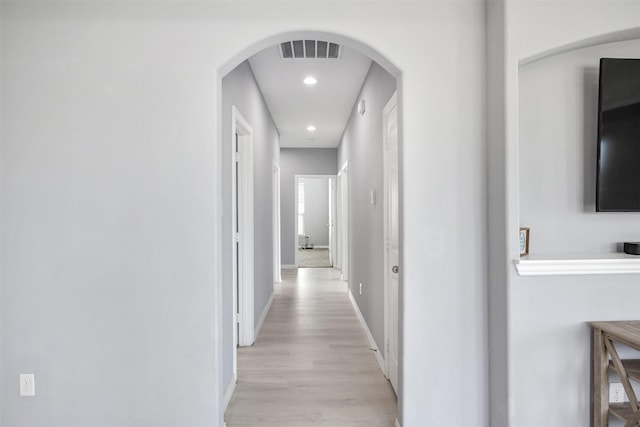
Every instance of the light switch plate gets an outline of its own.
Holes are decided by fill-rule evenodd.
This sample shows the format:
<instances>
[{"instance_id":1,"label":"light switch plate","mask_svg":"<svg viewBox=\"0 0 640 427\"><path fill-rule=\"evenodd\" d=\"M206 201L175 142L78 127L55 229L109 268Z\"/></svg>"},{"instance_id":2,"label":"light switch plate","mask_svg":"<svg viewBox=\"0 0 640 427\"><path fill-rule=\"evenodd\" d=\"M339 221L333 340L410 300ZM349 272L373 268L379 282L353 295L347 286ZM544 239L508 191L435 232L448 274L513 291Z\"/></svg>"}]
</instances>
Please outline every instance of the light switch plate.
<instances>
[{"instance_id":1,"label":"light switch plate","mask_svg":"<svg viewBox=\"0 0 640 427\"><path fill-rule=\"evenodd\" d=\"M358 112L360 115L364 115L366 110L365 101L364 99L361 99L358 104Z\"/></svg>"}]
</instances>

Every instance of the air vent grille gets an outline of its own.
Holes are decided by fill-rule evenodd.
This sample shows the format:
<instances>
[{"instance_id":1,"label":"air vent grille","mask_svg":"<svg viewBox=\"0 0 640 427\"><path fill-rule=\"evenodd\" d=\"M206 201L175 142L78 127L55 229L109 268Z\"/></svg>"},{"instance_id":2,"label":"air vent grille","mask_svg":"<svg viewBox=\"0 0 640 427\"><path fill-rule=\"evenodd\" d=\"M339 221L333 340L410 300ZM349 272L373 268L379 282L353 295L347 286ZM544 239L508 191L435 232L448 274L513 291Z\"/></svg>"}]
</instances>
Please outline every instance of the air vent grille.
<instances>
[{"instance_id":1,"label":"air vent grille","mask_svg":"<svg viewBox=\"0 0 640 427\"><path fill-rule=\"evenodd\" d=\"M295 40L293 41L284 42L280 44L280 51L283 59L300 59L305 58L328 59L339 59L341 51L341 45L325 41L311 40Z\"/></svg>"}]
</instances>

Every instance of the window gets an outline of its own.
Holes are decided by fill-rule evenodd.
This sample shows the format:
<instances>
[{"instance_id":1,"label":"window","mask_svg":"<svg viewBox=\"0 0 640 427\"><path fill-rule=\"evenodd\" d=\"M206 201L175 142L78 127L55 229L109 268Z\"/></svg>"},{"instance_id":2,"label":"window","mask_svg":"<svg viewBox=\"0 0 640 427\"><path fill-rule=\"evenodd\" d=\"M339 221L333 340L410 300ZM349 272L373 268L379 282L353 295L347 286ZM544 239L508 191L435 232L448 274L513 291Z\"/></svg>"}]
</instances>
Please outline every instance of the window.
<instances>
[{"instance_id":1,"label":"window","mask_svg":"<svg viewBox=\"0 0 640 427\"><path fill-rule=\"evenodd\" d=\"M303 182L299 182L298 185L298 235L305 235L305 191Z\"/></svg>"}]
</instances>

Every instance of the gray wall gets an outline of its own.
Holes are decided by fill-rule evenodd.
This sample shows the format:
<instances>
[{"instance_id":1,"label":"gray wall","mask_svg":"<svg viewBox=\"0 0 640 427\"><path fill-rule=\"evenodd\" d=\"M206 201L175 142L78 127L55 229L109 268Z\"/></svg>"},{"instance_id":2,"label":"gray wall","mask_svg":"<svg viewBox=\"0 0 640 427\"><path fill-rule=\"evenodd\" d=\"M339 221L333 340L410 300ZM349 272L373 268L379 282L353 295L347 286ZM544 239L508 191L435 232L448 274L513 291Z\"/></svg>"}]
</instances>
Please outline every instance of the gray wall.
<instances>
[{"instance_id":1,"label":"gray wall","mask_svg":"<svg viewBox=\"0 0 640 427\"><path fill-rule=\"evenodd\" d=\"M640 58L640 41L636 40L578 50L522 66L519 73L519 94L520 156L519 167L520 223L531 228L530 252L542 253L583 252L615 252L619 242L640 240L640 213L595 213L597 146L598 69L600 57Z\"/></svg>"},{"instance_id":2,"label":"gray wall","mask_svg":"<svg viewBox=\"0 0 640 427\"><path fill-rule=\"evenodd\" d=\"M584 345L588 340L584 319L638 316L633 276L517 278L513 270L519 222L517 60L638 25L639 1L548 1L489 2L489 29L484 1L376 2L342 2L340 15L316 0L297 6L270 1L254 2L250 9L242 2L1 2L1 258L1 424L7 426L130 426L221 425L217 363L218 276L219 184L220 95L215 73L274 35L298 37L301 22L343 38L401 70L403 217L403 375L402 426L508 426L584 426L587 399ZM505 415L487 420L486 357L486 253L491 254L491 301L492 327L491 366L510 379L492 391L492 407ZM18 372L36 372L37 398L20 400L15 394ZM488 151L486 145L486 95L490 96ZM491 47L487 88L485 74L487 40ZM492 224L487 245L487 207ZM487 198L487 156L491 173ZM531 346L543 338L547 346ZM539 369L529 362L540 358ZM549 391L564 390L561 398ZM559 362L550 360L559 351Z\"/></svg>"},{"instance_id":3,"label":"gray wall","mask_svg":"<svg viewBox=\"0 0 640 427\"><path fill-rule=\"evenodd\" d=\"M254 52L288 38L305 37L300 28L318 28L314 36L331 38L362 50L401 79L403 204L403 306L404 342L401 420L404 427L429 425L458 427L487 426L485 289L486 209L485 120L485 2L476 1L376 1L340 3L340 14L320 0L294 4L266 0L248 5L243 2L1 2L1 206L2 424L7 426L154 425L222 426L220 395L223 385L219 364L221 304L220 249L222 104L218 78ZM583 2L566 8L566 18L533 28L512 17L504 25L526 31L530 42L549 40L548 33L597 35L615 15L619 29L638 25L630 2ZM38 395L34 400L15 397L17 373L35 370ZM583 19L584 4L607 3L606 19ZM563 11L544 1L546 21ZM24 316L23 307L32 307L33 317Z\"/></svg>"},{"instance_id":4,"label":"gray wall","mask_svg":"<svg viewBox=\"0 0 640 427\"><path fill-rule=\"evenodd\" d=\"M520 223L531 228L530 253L598 253L615 252L619 242L640 239L640 213L595 213L595 187L597 144L598 65L600 57L640 57L640 39L575 50L521 66L519 72L519 177ZM514 277L511 293L510 356L513 372L517 373L512 382L511 393L515 401L536 403L516 406L511 424L525 427L550 426L589 426L590 402L590 330L586 322L600 320L637 319L640 312L640 290L636 275ZM566 395L574 396L567 405Z\"/></svg>"},{"instance_id":5,"label":"gray wall","mask_svg":"<svg viewBox=\"0 0 640 427\"><path fill-rule=\"evenodd\" d=\"M506 181L506 125L505 106L506 58L505 35L506 9L507 5L503 2L490 1L487 5L487 62L491 68L487 76L487 95L486 122L488 139L486 160L488 165L487 178L490 203L488 204L487 237L489 248L486 259L488 279L487 289L488 301L487 313L489 346L491 356L489 360L489 396L490 426L495 427L508 427L509 411L509 382L508 355L508 332L507 251L505 244L510 227L505 225L508 221Z\"/></svg>"},{"instance_id":6,"label":"gray wall","mask_svg":"<svg viewBox=\"0 0 640 427\"><path fill-rule=\"evenodd\" d=\"M233 311L232 252L231 191L232 156L231 111L234 104L253 129L253 143L254 169L253 173L254 213L254 320L257 325L273 291L273 253L272 204L272 169L273 161L278 161L279 151L279 135L248 63L244 61L222 80L222 123L223 141L227 141L222 148L222 168L225 184L223 188L223 236L226 247L223 253L224 345L223 363L225 388L232 381L233 365L233 328L232 315Z\"/></svg>"},{"instance_id":7,"label":"gray wall","mask_svg":"<svg viewBox=\"0 0 640 427\"><path fill-rule=\"evenodd\" d=\"M329 178L300 178L300 182L304 182L305 186L305 233L309 238L309 243L315 245L322 245L327 246L329 243L329 229L327 225L329 221Z\"/></svg>"},{"instance_id":8,"label":"gray wall","mask_svg":"<svg viewBox=\"0 0 640 427\"><path fill-rule=\"evenodd\" d=\"M532 226L532 251L570 250L562 238L574 238L573 226L568 222L559 223L555 231L559 239L554 243L545 237L544 211L540 217L531 202L537 197L531 174L548 186L547 173L557 181L549 198L560 199L560 192L566 193L557 208L559 216L566 216L571 205L570 218L582 222L597 214L590 214L585 190L593 176L589 170L595 139L593 131L593 109L592 64L548 56L589 46L637 37L640 3L620 1L570 2L509 1L488 3L488 82L489 240L490 396L490 425L496 427L519 426L589 426L589 333L586 320L637 317L639 296L634 276L607 275L519 277L512 262L518 258L518 226ZM612 250L616 224L605 220L603 235L595 225L584 232L600 234L602 241L590 241L590 236L579 236L580 251L608 252ZM530 137L547 131L535 127L553 129L547 136L555 141L558 158L568 162L560 166L555 159L534 166L538 143L543 154L547 149L545 141ZM545 108L560 111L558 116L550 117L543 112ZM543 65L546 57L552 61L549 69ZM535 240L539 226L542 240ZM536 85L540 92L532 97Z\"/></svg>"},{"instance_id":9,"label":"gray wall","mask_svg":"<svg viewBox=\"0 0 640 427\"><path fill-rule=\"evenodd\" d=\"M396 80L375 62L371 66L355 104L339 148L339 167L349 160L349 286L379 348L383 349L384 337L384 284L383 280L384 266L383 194L384 189L383 172L382 110L396 89ZM364 115L357 114L357 104L360 99L365 99L366 111ZM372 205L369 198L371 189L377 193L377 203ZM362 283L363 295L359 294L359 283Z\"/></svg>"},{"instance_id":10,"label":"gray wall","mask_svg":"<svg viewBox=\"0 0 640 427\"><path fill-rule=\"evenodd\" d=\"M293 265L295 261L295 253L297 241L297 230L295 230L295 175L335 175L337 171L337 149L327 148L317 149L295 148L281 148L280 153L281 185L281 261L283 265Z\"/></svg>"},{"instance_id":11,"label":"gray wall","mask_svg":"<svg viewBox=\"0 0 640 427\"><path fill-rule=\"evenodd\" d=\"M187 50L177 47L176 33L154 19L137 19L122 3L115 7L83 7L79 4L27 4L2 2L1 93L1 232L2 352L1 357L2 425L7 427L64 426L212 426L217 417L217 387L214 333L216 228L213 220L219 213L215 196L215 103L201 95L214 85L213 72L194 65ZM36 397L18 397L18 373L35 373Z\"/></svg>"}]
</instances>

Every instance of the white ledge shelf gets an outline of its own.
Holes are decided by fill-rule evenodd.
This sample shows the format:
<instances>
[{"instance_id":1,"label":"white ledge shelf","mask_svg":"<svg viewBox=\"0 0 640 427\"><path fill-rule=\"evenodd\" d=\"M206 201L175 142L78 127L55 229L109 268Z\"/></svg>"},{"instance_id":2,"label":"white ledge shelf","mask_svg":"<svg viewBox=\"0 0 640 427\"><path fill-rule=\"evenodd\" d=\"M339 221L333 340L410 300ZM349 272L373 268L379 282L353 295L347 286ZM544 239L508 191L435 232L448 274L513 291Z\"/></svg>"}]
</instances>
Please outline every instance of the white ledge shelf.
<instances>
[{"instance_id":1,"label":"white ledge shelf","mask_svg":"<svg viewBox=\"0 0 640 427\"><path fill-rule=\"evenodd\" d=\"M601 254L559 254L555 255L535 254L524 256L514 261L514 264L520 276L565 275L584 275L607 274L640 274L640 256L629 255L624 253L603 253Z\"/></svg>"}]
</instances>

